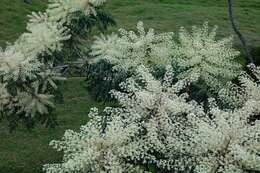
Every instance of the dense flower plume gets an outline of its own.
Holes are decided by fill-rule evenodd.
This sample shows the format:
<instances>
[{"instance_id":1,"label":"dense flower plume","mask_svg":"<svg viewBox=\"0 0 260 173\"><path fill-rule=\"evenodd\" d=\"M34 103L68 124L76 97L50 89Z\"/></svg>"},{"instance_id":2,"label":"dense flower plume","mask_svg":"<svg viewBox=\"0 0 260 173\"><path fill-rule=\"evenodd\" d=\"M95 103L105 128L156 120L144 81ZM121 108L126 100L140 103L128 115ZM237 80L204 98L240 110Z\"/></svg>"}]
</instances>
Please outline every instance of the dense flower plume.
<instances>
[{"instance_id":1,"label":"dense flower plume","mask_svg":"<svg viewBox=\"0 0 260 173\"><path fill-rule=\"evenodd\" d=\"M99 59L104 59L115 65L113 69L120 71L125 71L143 64L147 66L152 65L162 65L166 66L167 64L171 63L171 55L173 44L173 33L156 34L154 30L150 29L146 32L142 22L137 23L137 32L132 31L128 31L124 29L120 29L118 35L114 34L109 36L105 36L97 37L95 41L92 46L92 55Z\"/></svg>"},{"instance_id":2,"label":"dense flower plume","mask_svg":"<svg viewBox=\"0 0 260 173\"><path fill-rule=\"evenodd\" d=\"M202 80L212 89L218 92L226 83L238 75L241 71L241 65L235 61L240 53L232 47L232 38L226 38L219 40L216 39L216 26L211 32L207 23L205 23L202 28L194 26L191 33L186 30L182 28L179 33L179 37L178 41L179 43L174 49L174 60L180 68L185 71L179 77L184 77L190 75L194 73L199 73Z\"/></svg>"},{"instance_id":3,"label":"dense flower plume","mask_svg":"<svg viewBox=\"0 0 260 173\"><path fill-rule=\"evenodd\" d=\"M126 71L130 69L136 69L136 67L142 64L148 67L155 65L165 67L169 64L174 64L181 73L177 77L181 79L186 77L195 73L200 74L200 79L204 81L209 88L213 91L218 92L222 87L224 85L238 75L241 71L241 65L235 61L239 54L232 46L232 38L225 38L221 40L216 40L216 26L211 32L206 22L202 27L194 26L191 33L183 28L180 30L178 39L174 41L173 33L156 34L154 30L150 29L146 32L142 22L137 23L137 32L120 29L118 34L113 34L109 36L103 36L97 37L92 47L92 55L96 57L96 60L103 59L114 65L114 69L120 71Z\"/></svg>"},{"instance_id":4,"label":"dense flower plume","mask_svg":"<svg viewBox=\"0 0 260 173\"><path fill-rule=\"evenodd\" d=\"M101 6L102 4L106 2L106 0L63 0L49 0L49 5L47 11L46 11L49 16L50 16L51 20L57 21L70 22L70 14L71 14L78 11L82 11L85 15L96 14L95 9L95 7Z\"/></svg>"},{"instance_id":5,"label":"dense flower plume","mask_svg":"<svg viewBox=\"0 0 260 173\"><path fill-rule=\"evenodd\" d=\"M6 87L0 87L1 93L7 91L11 88L12 92L9 96L13 97L11 102L5 102L4 106L1 107L1 111L10 110L12 106L21 109L17 112L25 112L27 116L34 116L35 112L42 114L47 113L47 109L44 105L53 106L50 102L50 97L46 92L46 88L50 86L56 88L54 81L61 79L56 71L52 70L52 75L48 76L47 83L43 79L44 72L49 65L45 65L52 63L49 59L42 59L46 55L52 55L53 52L61 50L63 41L68 40L70 37L68 30L65 26L66 23L70 23L70 15L76 12L81 11L87 15L91 14L95 14L95 8L101 5L106 1L102 0L50 0L46 12L42 13L37 13L33 12L29 17L29 21L27 24L27 31L18 38L13 45L8 45L7 48L0 50L0 77L1 85ZM35 87L35 83L39 83L36 89Z\"/></svg>"},{"instance_id":6,"label":"dense flower plume","mask_svg":"<svg viewBox=\"0 0 260 173\"><path fill-rule=\"evenodd\" d=\"M163 83L154 79L145 67L139 67L137 76L129 79L121 85L125 92L112 91L113 96L117 98L122 108L105 108L105 115L99 114L97 109L93 109L90 114L92 120L86 125L82 127L80 132L76 132L69 130L66 132L62 141L52 141L51 145L59 151L64 151L64 159L62 164L45 165L44 169L49 173L81 172L109 172L113 173L128 172L145 172L147 165L154 165L158 171L187 171L193 169L197 173L203 172L208 173L216 172L223 173L230 173L245 172L249 170L256 171L260 170L259 144L260 126L259 121L249 122L250 117L260 113L260 108L259 94L255 97L249 97L243 107L235 110L221 110L215 104L214 99L210 99L210 107L208 111L194 101L188 101L189 96L185 93L181 93L182 89L189 86L190 84L198 79L199 75L193 75L193 77L181 80L175 84L171 84L173 74L170 70L165 74L165 79ZM251 88L249 95L255 95L254 92L259 91L259 87L255 84L252 86L249 82L244 85Z\"/></svg>"}]
</instances>

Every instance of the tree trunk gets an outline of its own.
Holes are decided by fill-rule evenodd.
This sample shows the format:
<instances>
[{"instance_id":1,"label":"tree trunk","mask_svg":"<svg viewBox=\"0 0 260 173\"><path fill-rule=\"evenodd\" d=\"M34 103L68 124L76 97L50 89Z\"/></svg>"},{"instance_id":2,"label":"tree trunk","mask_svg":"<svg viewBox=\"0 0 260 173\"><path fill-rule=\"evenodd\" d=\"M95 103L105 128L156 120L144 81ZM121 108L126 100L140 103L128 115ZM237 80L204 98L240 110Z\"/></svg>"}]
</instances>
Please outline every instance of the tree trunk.
<instances>
[{"instance_id":1,"label":"tree trunk","mask_svg":"<svg viewBox=\"0 0 260 173\"><path fill-rule=\"evenodd\" d=\"M250 52L245 39L237 26L235 22L235 20L233 14L233 5L232 0L228 0L228 6L229 18L231 22L232 26L233 29L238 36L242 44L244 51L246 57L249 64L254 64L254 60L251 54L250 53Z\"/></svg>"}]
</instances>

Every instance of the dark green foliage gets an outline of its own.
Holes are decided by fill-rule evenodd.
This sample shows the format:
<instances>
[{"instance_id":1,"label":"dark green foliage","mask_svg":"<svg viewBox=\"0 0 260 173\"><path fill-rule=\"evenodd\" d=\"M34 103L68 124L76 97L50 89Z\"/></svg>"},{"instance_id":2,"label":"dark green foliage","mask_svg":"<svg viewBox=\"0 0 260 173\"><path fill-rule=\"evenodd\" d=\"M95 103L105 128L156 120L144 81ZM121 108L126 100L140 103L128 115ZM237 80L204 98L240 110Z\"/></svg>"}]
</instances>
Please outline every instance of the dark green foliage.
<instances>
[{"instance_id":1,"label":"dark green foliage","mask_svg":"<svg viewBox=\"0 0 260 173\"><path fill-rule=\"evenodd\" d=\"M8 125L9 129L10 133L11 132L15 131L18 127L22 125L23 126L28 130L30 131L36 126L39 124L47 128L54 128L58 125L57 121L57 117L53 109L52 111L50 107L49 112L51 112L47 115L36 114L34 117L28 117L27 115L26 117L24 112L16 112L11 114L13 115L6 114L5 116L3 113L0 119L0 123L2 121L6 121Z\"/></svg>"},{"instance_id":2,"label":"dark green foliage","mask_svg":"<svg viewBox=\"0 0 260 173\"><path fill-rule=\"evenodd\" d=\"M119 90L120 90L119 84L122 82L132 74L128 73L123 73L117 72L113 70L113 65L108 62L104 60L100 60L100 61L94 64L88 64L87 67L87 76L86 80L88 85L87 86L89 91L96 100L103 101L111 101L112 99L109 93L112 89Z\"/></svg>"},{"instance_id":3,"label":"dark green foliage","mask_svg":"<svg viewBox=\"0 0 260 173\"><path fill-rule=\"evenodd\" d=\"M22 111L21 107L17 105L17 100L14 98L17 96L18 92L25 92L30 94L34 97L34 89L32 86L33 80L28 79L25 81L20 81L22 80L14 81L10 81L7 86L8 91L11 96L12 94L12 98L9 103L13 106L5 105L4 104L3 109L0 115L0 122L2 121L6 121L11 132L15 130L20 125L24 126L29 130L31 130L35 125L40 124L46 127L55 127L57 124L56 118L55 109L49 106L48 107L48 114L44 114L36 113L34 117L33 117L26 115L26 112ZM62 102L62 95L60 91L56 90L49 86L48 86L47 90L48 91L43 93L46 94L50 94L54 95L54 97L53 101L56 102ZM44 85L40 84L39 89L39 91L41 91Z\"/></svg>"},{"instance_id":4,"label":"dark green foliage","mask_svg":"<svg viewBox=\"0 0 260 173\"><path fill-rule=\"evenodd\" d=\"M113 100L110 95L109 92L112 90L116 90L120 91L120 83L124 82L125 80L126 79L133 75L134 75L135 68L131 70L130 68L128 72L116 71L112 69L114 65L105 60L101 60L96 63L87 64L86 67L86 72L87 76L86 80L88 85L88 89L89 91L96 100L101 101L109 101ZM163 79L166 70L164 66L158 66L150 64L150 68L153 69L151 72L157 79Z\"/></svg>"},{"instance_id":5,"label":"dark green foliage","mask_svg":"<svg viewBox=\"0 0 260 173\"><path fill-rule=\"evenodd\" d=\"M117 24L116 23L112 16L101 8L96 10L96 15L85 16L82 12L78 12L72 15L72 19L71 23L67 26L70 30L71 38L64 43L64 47L62 52L55 55L59 61L58 64L67 64L66 74L70 76L87 76L88 88L93 96L98 100L110 100L109 91L114 88L122 81L124 76L118 75L112 72L112 66L105 62L101 62L95 65L88 63L90 48L90 46L93 40L93 35L101 33L105 33L109 26L113 26ZM88 61L86 63L82 62L82 64L75 62L80 59ZM110 79L113 75L113 81L103 80L105 78Z\"/></svg>"},{"instance_id":6,"label":"dark green foliage","mask_svg":"<svg viewBox=\"0 0 260 173\"><path fill-rule=\"evenodd\" d=\"M162 66L154 65L150 68L153 69L151 72L153 76L157 79L162 80L165 74L166 70L164 66Z\"/></svg>"},{"instance_id":7,"label":"dark green foliage","mask_svg":"<svg viewBox=\"0 0 260 173\"><path fill-rule=\"evenodd\" d=\"M32 0L24 0L25 3L30 4L32 3Z\"/></svg>"},{"instance_id":8,"label":"dark green foliage","mask_svg":"<svg viewBox=\"0 0 260 173\"><path fill-rule=\"evenodd\" d=\"M260 65L260 46L252 48L251 53L255 61L256 65Z\"/></svg>"},{"instance_id":9,"label":"dark green foliage","mask_svg":"<svg viewBox=\"0 0 260 173\"><path fill-rule=\"evenodd\" d=\"M88 57L89 49L93 39L93 35L94 35L101 32L102 34L106 31L109 26L114 26L116 23L112 16L108 13L103 10L103 9L100 8L96 10L96 15L91 14L93 15L87 16L82 13L83 12L78 12L74 13L71 17L72 19L70 24L66 25L66 27L70 29L69 30L71 37L70 39L65 41L63 44L64 44L62 52L55 56L61 61L61 63L67 62L74 61L80 58L85 58L87 55Z\"/></svg>"}]
</instances>

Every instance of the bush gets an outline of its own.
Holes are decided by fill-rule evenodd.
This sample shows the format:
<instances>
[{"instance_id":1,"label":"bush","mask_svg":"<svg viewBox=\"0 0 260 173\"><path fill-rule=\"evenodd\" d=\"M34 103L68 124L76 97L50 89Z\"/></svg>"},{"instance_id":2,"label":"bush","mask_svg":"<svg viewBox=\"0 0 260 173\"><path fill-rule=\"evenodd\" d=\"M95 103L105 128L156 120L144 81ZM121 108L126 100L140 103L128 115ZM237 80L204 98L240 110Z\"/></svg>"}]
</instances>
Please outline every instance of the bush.
<instances>
[{"instance_id":1,"label":"bush","mask_svg":"<svg viewBox=\"0 0 260 173\"><path fill-rule=\"evenodd\" d=\"M155 79L144 66L139 67L135 76L128 79L125 83L121 84L123 92L113 91L113 96L120 102L120 107L111 108L107 107L101 115L96 108L93 108L89 115L92 120L86 125L81 127L80 132L75 132L70 130L66 131L61 141L52 141L51 144L56 150L64 152L64 158L62 163L45 165L44 169L47 173L88 172L105 172L118 173L141 172L193 172L198 173L205 172L209 173L214 172L221 172L232 173L252 171L260 171L259 143L260 125L259 121L249 122L249 117L260 114L260 104L259 85L248 78L243 78L244 86L248 96L242 107L234 110L220 109L213 98L209 99L209 107L206 109L195 101L189 99L189 95L182 90L198 79L199 74L195 74L176 83L172 84L173 72L169 70L166 74L163 83Z\"/></svg>"},{"instance_id":2,"label":"bush","mask_svg":"<svg viewBox=\"0 0 260 173\"><path fill-rule=\"evenodd\" d=\"M194 26L191 33L183 28L180 30L178 39L175 41L173 38L173 33L165 33L159 34L155 33L153 29L145 30L142 22L137 23L137 31L127 31L123 29L119 29L119 34L113 34L109 36L105 36L97 37L92 46L92 51L91 53L94 57L94 62L97 62L101 59L111 64L111 72L113 71L117 79L110 79L112 84L118 84L122 81L118 81L118 76L126 77L126 74L131 74L139 65L145 65L157 79L163 78L163 74L167 65L171 64L175 71L175 80L184 78L195 73L199 74L200 78L196 84L192 85L190 90L192 97L198 101L217 94L223 86L224 86L231 80L238 76L242 69L242 66L236 62L236 58L238 58L239 52L232 47L232 38L226 38L219 40L216 39L216 27L211 31L206 23L201 27ZM106 82L102 83L102 72L97 81L90 82L90 88L96 88L97 85L101 85L99 88L103 86L108 86ZM101 97L110 98L106 91L106 94ZM110 87L110 89L114 87L119 88L115 85Z\"/></svg>"}]
</instances>

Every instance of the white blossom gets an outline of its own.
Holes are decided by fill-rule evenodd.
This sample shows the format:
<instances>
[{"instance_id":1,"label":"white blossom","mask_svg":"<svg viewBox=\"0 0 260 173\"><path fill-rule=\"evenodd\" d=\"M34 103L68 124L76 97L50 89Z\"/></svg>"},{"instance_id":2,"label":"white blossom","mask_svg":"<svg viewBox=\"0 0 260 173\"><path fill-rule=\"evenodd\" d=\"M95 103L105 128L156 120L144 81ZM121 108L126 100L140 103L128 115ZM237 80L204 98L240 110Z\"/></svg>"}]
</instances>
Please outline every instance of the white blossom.
<instances>
[{"instance_id":1,"label":"white blossom","mask_svg":"<svg viewBox=\"0 0 260 173\"><path fill-rule=\"evenodd\" d=\"M173 170L175 158L172 153L181 147L175 133L179 126L176 126L174 121L180 117L193 111L202 113L201 107L194 102L189 102L183 97L178 95L175 89L175 85L168 85L170 81L163 83L154 79L147 69L142 66L138 68L136 77L130 78L121 85L125 92L112 91L113 96L118 100L122 108L105 108L105 117L98 113L95 108L90 114L91 120L87 125L81 127L80 133L68 130L61 141L52 141L51 145L59 151L64 151L64 158L62 164L53 164L45 165L44 169L47 173L84 172L107 172L116 173L139 172L144 172L141 166L148 164L155 165L161 169L168 170ZM156 156L162 154L162 158ZM176 86L182 86L177 83ZM178 87L177 91L181 90Z\"/></svg>"},{"instance_id":2,"label":"white blossom","mask_svg":"<svg viewBox=\"0 0 260 173\"><path fill-rule=\"evenodd\" d=\"M51 18L52 21L61 21L62 23L65 21L71 22L70 21L70 15L74 13L75 12L80 11L84 13L85 15L96 14L95 9L95 7L97 7L103 4L107 0L49 0L49 6L48 4L47 14L52 17Z\"/></svg>"},{"instance_id":3,"label":"white blossom","mask_svg":"<svg viewBox=\"0 0 260 173\"><path fill-rule=\"evenodd\" d=\"M137 23L137 32L131 31L127 31L123 29L119 29L119 35L113 34L109 36L105 36L97 37L93 44L92 49L92 55L99 59L104 59L108 61L112 64L114 64L114 69L120 71L125 71L143 64L148 67L151 65L161 65L165 66L171 62L171 53L174 42L172 41L173 37L173 33L156 34L152 28L147 31L146 32L142 22Z\"/></svg>"},{"instance_id":4,"label":"white blossom","mask_svg":"<svg viewBox=\"0 0 260 173\"><path fill-rule=\"evenodd\" d=\"M26 80L27 77L32 78L36 77L35 76L35 72L37 72L42 64L36 59L33 59L35 58L30 56L26 56L19 50L12 46L8 46L5 50L0 50L0 75L3 76L4 81L13 80Z\"/></svg>"},{"instance_id":5,"label":"white blossom","mask_svg":"<svg viewBox=\"0 0 260 173\"><path fill-rule=\"evenodd\" d=\"M58 164L49 164L44 166L44 170L48 173L82 172L112 172L110 173L141 172L148 171L143 168L148 165L154 165L157 171L166 171L170 172L179 171L195 171L195 173L247 173L247 171L260 171L259 143L260 131L259 121L250 122L251 116L260 114L260 103L259 98L253 97L249 98L242 107L232 110L221 110L216 104L214 99L209 100L210 106L207 112L204 107L189 99L189 96L181 91L186 87L197 80L199 76L189 79L180 80L175 84L171 84L172 80L173 72L169 71L166 74L165 79L162 83L154 78L144 66L140 66L137 70L137 76L129 79L121 85L124 92L112 91L112 95L118 100L120 107L116 108L106 108L103 114L98 113L97 109L93 109L90 114L91 120L87 125L83 126L79 132L68 130L61 141L52 141L51 145L59 151L64 151L64 158L62 163ZM257 90L251 89L251 93Z\"/></svg>"},{"instance_id":6,"label":"white blossom","mask_svg":"<svg viewBox=\"0 0 260 173\"><path fill-rule=\"evenodd\" d=\"M173 49L174 55L174 61L185 71L179 77L184 77L196 73L200 74L201 79L203 79L209 87L213 90L218 91L229 81L235 77L240 73L240 65L235 61L239 54L239 52L233 49L232 44L232 38L226 38L219 40L216 39L216 27L211 31L209 30L208 23L205 23L201 28L194 26L190 34L186 29L182 28L179 33L179 37L177 46Z\"/></svg>"},{"instance_id":7,"label":"white blossom","mask_svg":"<svg viewBox=\"0 0 260 173\"><path fill-rule=\"evenodd\" d=\"M188 122L193 125L189 126L188 134L190 134L191 139L189 147L192 146L187 151L195 157L200 162L196 165L198 172L202 172L201 169L208 168L203 171L208 173L215 172L235 173L239 172L244 173L248 171L260 171L260 150L259 146L260 138L260 120L254 120L254 116L259 116L260 112L260 94L259 96L260 87L258 82L254 82L248 77L243 76L240 80L243 84L244 90L243 94L244 98L243 104L238 108L227 110L222 110L215 105L214 101L210 100L212 105L208 116L202 118L193 114L189 117Z\"/></svg>"}]
</instances>

